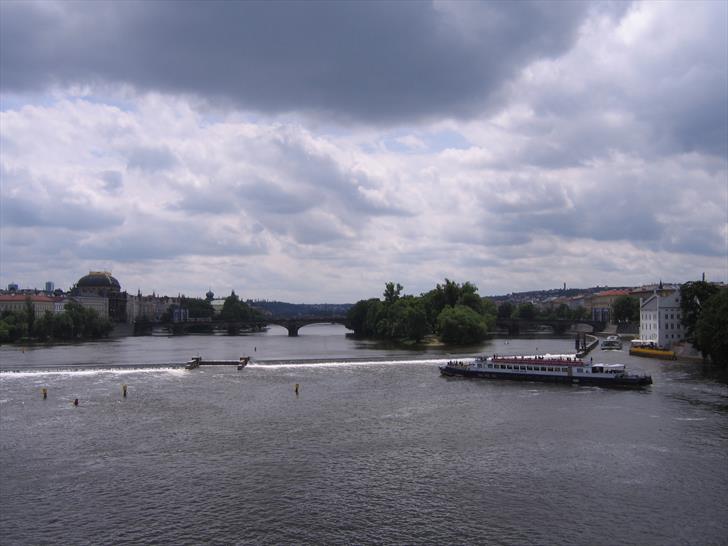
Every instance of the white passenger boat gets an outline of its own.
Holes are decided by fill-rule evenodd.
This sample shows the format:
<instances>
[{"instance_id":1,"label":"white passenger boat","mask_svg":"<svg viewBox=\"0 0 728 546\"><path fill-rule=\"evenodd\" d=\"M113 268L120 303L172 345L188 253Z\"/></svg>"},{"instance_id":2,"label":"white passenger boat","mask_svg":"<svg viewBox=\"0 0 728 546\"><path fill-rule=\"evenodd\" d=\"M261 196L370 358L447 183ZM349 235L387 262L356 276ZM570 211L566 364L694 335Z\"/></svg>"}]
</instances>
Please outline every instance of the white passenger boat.
<instances>
[{"instance_id":1,"label":"white passenger boat","mask_svg":"<svg viewBox=\"0 0 728 546\"><path fill-rule=\"evenodd\" d=\"M604 350L621 350L623 346L622 342L618 336L614 335L610 335L605 339L601 341L600 348Z\"/></svg>"},{"instance_id":2,"label":"white passenger boat","mask_svg":"<svg viewBox=\"0 0 728 546\"><path fill-rule=\"evenodd\" d=\"M643 387L653 383L650 375L628 373L624 364L587 363L573 355L562 355L546 354L544 355L523 355L480 357L470 361L451 361L440 368L442 376L550 382L618 387Z\"/></svg>"}]
</instances>

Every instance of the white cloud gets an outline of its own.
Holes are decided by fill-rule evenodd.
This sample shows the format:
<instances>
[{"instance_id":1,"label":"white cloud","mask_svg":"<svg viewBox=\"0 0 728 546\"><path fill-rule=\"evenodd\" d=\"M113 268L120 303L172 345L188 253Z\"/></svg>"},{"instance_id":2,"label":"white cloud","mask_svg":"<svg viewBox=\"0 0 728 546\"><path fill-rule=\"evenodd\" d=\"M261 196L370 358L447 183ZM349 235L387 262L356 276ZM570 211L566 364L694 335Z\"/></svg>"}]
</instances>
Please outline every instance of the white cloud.
<instances>
[{"instance_id":1,"label":"white cloud","mask_svg":"<svg viewBox=\"0 0 728 546\"><path fill-rule=\"evenodd\" d=\"M126 289L202 295L209 287L223 295L233 288L244 297L343 302L379 295L386 281L401 281L408 293L424 292L445 277L477 283L484 295L559 285L637 284L658 279L686 281L705 271L709 277L726 279L728 171L724 145L728 126L725 115L726 25L723 4L642 3L625 10L624 17L595 9L579 24L574 44L532 45L535 59L502 86L465 121L440 110L386 128L340 124L302 108L253 114L251 110L212 109L208 101L162 90L140 93L130 86L81 85L73 92L55 89L39 95L5 94L0 114L1 284L41 285L47 279L67 288L89 269L110 268ZM472 30L481 28L462 4L437 5Z\"/></svg>"}]
</instances>

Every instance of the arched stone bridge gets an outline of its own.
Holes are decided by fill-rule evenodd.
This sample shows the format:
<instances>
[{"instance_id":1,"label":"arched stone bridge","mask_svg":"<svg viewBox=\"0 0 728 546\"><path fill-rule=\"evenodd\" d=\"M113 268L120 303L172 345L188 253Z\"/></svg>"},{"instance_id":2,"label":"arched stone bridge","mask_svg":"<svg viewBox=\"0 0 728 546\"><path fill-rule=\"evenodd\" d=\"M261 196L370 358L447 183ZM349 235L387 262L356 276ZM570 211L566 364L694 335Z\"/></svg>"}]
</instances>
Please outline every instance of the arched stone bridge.
<instances>
[{"instance_id":1,"label":"arched stone bridge","mask_svg":"<svg viewBox=\"0 0 728 546\"><path fill-rule=\"evenodd\" d=\"M496 321L496 327L507 329L510 335L517 335L523 330L534 329L535 327L543 325L552 327L555 333L561 334L567 331L570 327L575 325L584 324L592 327L592 333L603 331L606 327L606 322L583 319L576 320L568 319L508 319L498 318Z\"/></svg>"},{"instance_id":2,"label":"arched stone bridge","mask_svg":"<svg viewBox=\"0 0 728 546\"><path fill-rule=\"evenodd\" d=\"M263 322L266 324L278 325L286 328L290 337L297 337L300 329L304 326L314 324L345 324L346 320L346 316L336 316L332 317L306 317L284 318L266 318Z\"/></svg>"},{"instance_id":3,"label":"arched stone bridge","mask_svg":"<svg viewBox=\"0 0 728 546\"><path fill-rule=\"evenodd\" d=\"M138 321L134 324L135 335L150 335L154 329L163 329L174 334L184 334L192 332L203 333L212 333L216 331L226 331L230 333L239 333L242 329L259 330L268 325L278 325L283 327L287 330L290 337L296 337L301 327L313 324L346 324L346 316L332 316L330 317L296 317L292 318L280 317L268 317L261 320L237 322L214 321L202 322L156 323L142 323Z\"/></svg>"}]
</instances>

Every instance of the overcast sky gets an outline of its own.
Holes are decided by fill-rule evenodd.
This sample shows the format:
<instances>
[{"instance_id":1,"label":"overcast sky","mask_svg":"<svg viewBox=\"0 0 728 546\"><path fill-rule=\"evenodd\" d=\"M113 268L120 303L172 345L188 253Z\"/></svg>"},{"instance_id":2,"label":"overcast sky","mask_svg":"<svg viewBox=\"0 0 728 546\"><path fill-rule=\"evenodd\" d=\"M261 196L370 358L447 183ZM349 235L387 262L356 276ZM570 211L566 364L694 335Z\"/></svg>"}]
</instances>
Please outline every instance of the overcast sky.
<instances>
[{"instance_id":1,"label":"overcast sky","mask_svg":"<svg viewBox=\"0 0 728 546\"><path fill-rule=\"evenodd\" d=\"M0 283L34 287L51 280L64 290L90 270L111 270L125 290L201 296L209 289L226 296L233 289L244 298L341 303L380 295L386 281L399 281L411 295L426 291L445 278L476 283L482 295L567 286L624 285L697 279L728 281L728 2L290 2L20 2L0 1Z\"/></svg>"}]
</instances>

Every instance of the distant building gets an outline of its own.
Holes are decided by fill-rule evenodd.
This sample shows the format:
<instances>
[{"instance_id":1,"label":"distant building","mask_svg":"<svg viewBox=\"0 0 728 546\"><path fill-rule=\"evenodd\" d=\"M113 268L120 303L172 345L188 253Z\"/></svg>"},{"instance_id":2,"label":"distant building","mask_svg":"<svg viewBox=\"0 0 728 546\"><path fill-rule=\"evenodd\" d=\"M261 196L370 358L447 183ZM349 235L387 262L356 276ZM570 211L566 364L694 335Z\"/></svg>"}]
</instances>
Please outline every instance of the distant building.
<instances>
[{"instance_id":1,"label":"distant building","mask_svg":"<svg viewBox=\"0 0 728 546\"><path fill-rule=\"evenodd\" d=\"M44 295L33 295L11 294L9 295L0 295L0 312L7 311L20 312L26 309L29 301L37 318L40 317L47 311L54 313L54 299Z\"/></svg>"},{"instance_id":2,"label":"distant building","mask_svg":"<svg viewBox=\"0 0 728 546\"><path fill-rule=\"evenodd\" d=\"M17 292L19 288L18 284L16 283L9 283L7 289L10 292Z\"/></svg>"},{"instance_id":3,"label":"distant building","mask_svg":"<svg viewBox=\"0 0 728 546\"><path fill-rule=\"evenodd\" d=\"M90 309L96 311L101 318L108 319L110 318L109 305L109 299L101 296L72 296L65 301L64 305L70 301L76 302L86 309Z\"/></svg>"},{"instance_id":4,"label":"distant building","mask_svg":"<svg viewBox=\"0 0 728 546\"><path fill-rule=\"evenodd\" d=\"M137 295L127 295L126 300L126 321L130 324L142 319L154 322L159 321L164 314L173 306L180 307L181 297L156 296L154 293L148 296L143 296L139 290ZM182 315L178 312L178 317Z\"/></svg>"},{"instance_id":5,"label":"distant building","mask_svg":"<svg viewBox=\"0 0 728 546\"><path fill-rule=\"evenodd\" d=\"M655 293L645 299L640 299L640 328L639 333L640 339L649 340L661 347L670 348L672 344L685 339L685 330L682 323L682 313L680 303L680 292L678 288L665 295Z\"/></svg>"},{"instance_id":6,"label":"distant building","mask_svg":"<svg viewBox=\"0 0 728 546\"><path fill-rule=\"evenodd\" d=\"M226 298L215 298L211 300L208 300L212 307L213 307L214 313L215 315L219 315L222 311Z\"/></svg>"},{"instance_id":7,"label":"distant building","mask_svg":"<svg viewBox=\"0 0 728 546\"><path fill-rule=\"evenodd\" d=\"M65 311L65 306L70 300L63 296L53 296L54 304L54 314L59 314Z\"/></svg>"},{"instance_id":8,"label":"distant building","mask_svg":"<svg viewBox=\"0 0 728 546\"><path fill-rule=\"evenodd\" d=\"M622 289L615 289L598 292L592 295L588 301L588 307L590 310L592 320L611 323L613 314L612 307L617 298L622 296L629 295L629 291Z\"/></svg>"},{"instance_id":9,"label":"distant building","mask_svg":"<svg viewBox=\"0 0 728 546\"><path fill-rule=\"evenodd\" d=\"M71 290L70 295L76 297L100 297L108 299L108 311L107 315L113 322L124 322L127 318L126 308L127 302L127 296L126 292L122 292L118 280L112 276L110 272L105 271L97 272L92 271L87 275L81 278Z\"/></svg>"},{"instance_id":10,"label":"distant building","mask_svg":"<svg viewBox=\"0 0 728 546\"><path fill-rule=\"evenodd\" d=\"M630 295L637 298L646 299L655 294L658 294L664 296L668 295L680 289L678 285L670 284L664 284L661 282L656 284L644 285L630 290Z\"/></svg>"},{"instance_id":11,"label":"distant building","mask_svg":"<svg viewBox=\"0 0 728 546\"><path fill-rule=\"evenodd\" d=\"M53 281L46 281L45 286L45 291L48 295L49 294L53 293L55 289L55 286Z\"/></svg>"},{"instance_id":12,"label":"distant building","mask_svg":"<svg viewBox=\"0 0 728 546\"><path fill-rule=\"evenodd\" d=\"M181 322L185 322L189 320L189 310L177 304L172 304L169 308L171 312L171 319L173 323Z\"/></svg>"}]
</instances>

